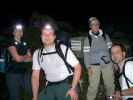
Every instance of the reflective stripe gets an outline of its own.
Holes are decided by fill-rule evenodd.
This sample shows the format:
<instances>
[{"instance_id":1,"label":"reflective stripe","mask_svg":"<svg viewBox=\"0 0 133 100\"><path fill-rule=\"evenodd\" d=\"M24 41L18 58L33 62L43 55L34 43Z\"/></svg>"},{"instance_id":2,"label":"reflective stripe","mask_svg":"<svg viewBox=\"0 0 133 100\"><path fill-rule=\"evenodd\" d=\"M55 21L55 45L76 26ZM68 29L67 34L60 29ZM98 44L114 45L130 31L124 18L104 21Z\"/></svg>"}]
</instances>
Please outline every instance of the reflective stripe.
<instances>
[{"instance_id":1,"label":"reflective stripe","mask_svg":"<svg viewBox=\"0 0 133 100\"><path fill-rule=\"evenodd\" d=\"M72 49L72 50L76 51L80 51L81 49L81 47L77 47L79 46L75 47L71 47Z\"/></svg>"},{"instance_id":2,"label":"reflective stripe","mask_svg":"<svg viewBox=\"0 0 133 100\"><path fill-rule=\"evenodd\" d=\"M85 46L83 49L83 52L89 52L90 51L90 47L89 46Z\"/></svg>"},{"instance_id":3,"label":"reflective stripe","mask_svg":"<svg viewBox=\"0 0 133 100\"><path fill-rule=\"evenodd\" d=\"M84 46L84 49L90 49L90 46Z\"/></svg>"},{"instance_id":4,"label":"reflective stripe","mask_svg":"<svg viewBox=\"0 0 133 100\"><path fill-rule=\"evenodd\" d=\"M18 45L18 42L15 41L14 44L17 45Z\"/></svg>"},{"instance_id":5,"label":"reflective stripe","mask_svg":"<svg viewBox=\"0 0 133 100\"><path fill-rule=\"evenodd\" d=\"M88 50L83 50L84 53L86 53L90 52L89 48Z\"/></svg>"},{"instance_id":6,"label":"reflective stripe","mask_svg":"<svg viewBox=\"0 0 133 100\"><path fill-rule=\"evenodd\" d=\"M77 51L81 51L81 41L79 40L71 40L71 46L72 50Z\"/></svg>"},{"instance_id":7,"label":"reflective stripe","mask_svg":"<svg viewBox=\"0 0 133 100\"><path fill-rule=\"evenodd\" d=\"M111 48L112 44L112 42L108 42L107 44L108 48Z\"/></svg>"},{"instance_id":8,"label":"reflective stripe","mask_svg":"<svg viewBox=\"0 0 133 100\"><path fill-rule=\"evenodd\" d=\"M26 46L28 44L25 42L23 42L23 45Z\"/></svg>"}]
</instances>

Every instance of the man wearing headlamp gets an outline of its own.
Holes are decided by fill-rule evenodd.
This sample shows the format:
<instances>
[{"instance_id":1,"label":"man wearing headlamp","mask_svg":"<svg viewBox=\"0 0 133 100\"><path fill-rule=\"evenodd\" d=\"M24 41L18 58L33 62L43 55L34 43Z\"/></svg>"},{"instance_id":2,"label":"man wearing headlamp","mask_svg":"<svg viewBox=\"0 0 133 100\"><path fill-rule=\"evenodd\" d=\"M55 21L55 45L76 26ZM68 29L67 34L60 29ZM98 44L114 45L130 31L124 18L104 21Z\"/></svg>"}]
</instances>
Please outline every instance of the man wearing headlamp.
<instances>
[{"instance_id":1,"label":"man wearing headlamp","mask_svg":"<svg viewBox=\"0 0 133 100\"><path fill-rule=\"evenodd\" d=\"M10 56L8 67L7 74L6 80L7 78L7 84L9 92L10 100L19 100L21 99L22 87L27 92L31 97L31 90L30 79L30 75L29 75L28 71L27 71L29 66L27 66L27 63L32 61L32 57L26 41L24 40L23 35L23 28L21 24L18 24L17 26L16 24L13 30L13 38L7 43L8 45L8 49ZM28 74L29 76L27 76Z\"/></svg>"}]
</instances>

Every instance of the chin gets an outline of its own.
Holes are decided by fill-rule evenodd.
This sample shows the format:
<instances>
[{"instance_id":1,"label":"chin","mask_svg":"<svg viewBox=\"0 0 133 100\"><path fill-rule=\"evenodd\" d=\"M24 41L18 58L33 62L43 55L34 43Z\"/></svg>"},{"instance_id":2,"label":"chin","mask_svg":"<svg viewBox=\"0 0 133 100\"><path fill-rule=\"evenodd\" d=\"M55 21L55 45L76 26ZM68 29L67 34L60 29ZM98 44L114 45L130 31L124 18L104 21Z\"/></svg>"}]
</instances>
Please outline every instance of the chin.
<instances>
[{"instance_id":1,"label":"chin","mask_svg":"<svg viewBox=\"0 0 133 100\"><path fill-rule=\"evenodd\" d=\"M96 33L97 32L100 30L93 30L92 32Z\"/></svg>"},{"instance_id":2,"label":"chin","mask_svg":"<svg viewBox=\"0 0 133 100\"><path fill-rule=\"evenodd\" d=\"M121 62L119 61L115 61L115 63L119 64Z\"/></svg>"},{"instance_id":3,"label":"chin","mask_svg":"<svg viewBox=\"0 0 133 100\"><path fill-rule=\"evenodd\" d=\"M115 60L112 61L117 64L119 63L119 61Z\"/></svg>"}]
</instances>

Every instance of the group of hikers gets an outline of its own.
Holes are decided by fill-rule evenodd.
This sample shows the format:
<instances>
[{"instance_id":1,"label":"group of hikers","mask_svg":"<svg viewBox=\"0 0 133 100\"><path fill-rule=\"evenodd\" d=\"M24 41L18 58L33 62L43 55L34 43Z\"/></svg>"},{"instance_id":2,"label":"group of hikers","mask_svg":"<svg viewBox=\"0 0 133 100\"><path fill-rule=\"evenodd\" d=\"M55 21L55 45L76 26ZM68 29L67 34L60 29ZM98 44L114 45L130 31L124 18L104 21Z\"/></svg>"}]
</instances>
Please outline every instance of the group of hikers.
<instances>
[{"instance_id":1,"label":"group of hikers","mask_svg":"<svg viewBox=\"0 0 133 100\"><path fill-rule=\"evenodd\" d=\"M20 25L15 26L12 33L13 37L7 43L6 47L9 54L9 64L7 64L8 68L6 76L6 81L9 93L10 100L20 100L21 96L20 96L22 89L20 88L24 88L26 93L30 96L32 100L79 100L80 89L79 84L81 77L83 65L80 64L80 60L76 56L71 47L67 45L59 40L57 38L58 27L54 20L42 20L41 24L39 28L40 32L39 34L41 42L41 47L36 49L32 54L27 43L23 37L23 27ZM133 67L132 69L133 64L132 57L127 58L126 53L126 49L122 43L115 42L115 43L112 42L108 34L101 29L100 28L100 21L95 17L91 17L88 21L88 26L89 30L86 37L84 37L83 54L84 65L87 70L89 83L87 92L86 97L87 100L95 100L98 91L98 87L100 82L100 77L102 76L104 84L106 91L106 100L133 100ZM43 70L45 79L46 79L45 84L43 84L43 89L39 92L40 84L40 74ZM27 75L26 67L28 62L32 63L32 73Z\"/></svg>"}]
</instances>

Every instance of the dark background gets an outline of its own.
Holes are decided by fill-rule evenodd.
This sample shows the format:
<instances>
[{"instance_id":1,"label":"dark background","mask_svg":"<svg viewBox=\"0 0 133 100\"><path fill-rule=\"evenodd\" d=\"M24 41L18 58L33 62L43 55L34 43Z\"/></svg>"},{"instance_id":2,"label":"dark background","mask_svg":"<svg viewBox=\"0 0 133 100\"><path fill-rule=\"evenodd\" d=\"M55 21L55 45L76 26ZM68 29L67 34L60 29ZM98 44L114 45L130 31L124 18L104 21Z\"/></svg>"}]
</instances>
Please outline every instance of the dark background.
<instances>
[{"instance_id":1,"label":"dark background","mask_svg":"<svg viewBox=\"0 0 133 100\"><path fill-rule=\"evenodd\" d=\"M88 18L92 16L96 16L100 20L102 27L104 27L108 29L108 31L116 31L121 32L125 34L124 36L130 37L133 37L133 15L129 15L133 12L128 10L125 12L130 12L127 14L123 13L124 11L124 10L120 8L121 3L120 1L116 8L115 6L115 10L111 8L114 8L114 5L111 5L111 7L108 7L109 5L109 0L107 0L108 3L103 6L106 9L102 9L101 11L100 6L102 6L102 5L98 6L97 5L93 5L93 7L88 7L92 4L88 3L86 4L88 5L77 5L77 0L70 8L70 5L65 3L64 0L63 1L65 5L65 6L61 4L57 5L56 3L55 5L53 1L50 1L50 3L47 3L46 0L45 0L42 2L41 2L38 0L37 1L33 3L33 0L31 2L27 0L28 1L21 3L23 2L19 0L14 2L11 0L11 2L7 1L4 4L0 2L0 35L5 33L4 32L16 22L18 21L22 21L25 25L28 25L31 18L34 13L38 13L42 15L46 15L50 16L56 20L57 21L64 21L68 22L77 30L81 30L88 31ZM0 85L1 83L0 92L2 95L1 94L0 98L4 98L8 96L7 90L5 82L5 77L2 76L4 75L0 75ZM117 12L115 11L119 8L123 14L119 15L118 16L119 12L118 10L117 14L113 14L112 12ZM109 8L110 8L114 11L111 12L107 10ZM126 8L125 4L124 6L121 6L125 9ZM120 34L118 34L118 37L120 37ZM97 11L95 11L93 10L96 9ZM0 99L3 100L7 100L5 99ZM100 10L99 12L98 10L100 9ZM29 2L31 3L26 3ZM74 7L77 6L79 7ZM104 13L102 12L105 11ZM82 13L85 12L87 13ZM54 4L54 8L53 6ZM124 38L125 41L125 37Z\"/></svg>"},{"instance_id":2,"label":"dark background","mask_svg":"<svg viewBox=\"0 0 133 100\"><path fill-rule=\"evenodd\" d=\"M118 15L95 15L94 16L98 17L101 22L101 25L105 27L108 26L112 26L116 30L124 32L131 33L133 32L133 16L123 15L125 16L121 15L122 16ZM56 20L59 21L65 21L69 22L72 26L78 29L78 28L83 27L85 27L82 29L87 29L88 27L88 18L92 16L94 15L71 15L59 14L58 14L42 12L39 10L35 11L35 12L39 13L43 14L41 15L46 15L50 16ZM33 13L34 13L34 11L29 11L22 12L16 11L18 12L5 12L1 15L0 16L0 31L7 28L8 27L14 24L12 23L14 22L21 21L25 23L26 24L28 24L28 22L30 19Z\"/></svg>"},{"instance_id":3,"label":"dark background","mask_svg":"<svg viewBox=\"0 0 133 100\"><path fill-rule=\"evenodd\" d=\"M0 3L0 32L4 32L2 31L5 30L9 27L13 25L13 23L21 20L21 21L27 25L29 24L29 20L31 19L32 14L37 13L41 14L42 15L47 15L53 17L55 20L60 21L65 21L70 23L76 29L82 29L87 31L88 27L88 18L92 16L94 16L98 17L101 23L102 27L106 27L110 28L110 30L125 32L127 34L132 34L133 30L133 15L131 15L131 9L129 10L126 9L127 8L125 5L125 8L119 4L119 6L111 5L112 9L112 11L108 10L108 8L110 8L109 4L104 5L104 7L102 8L107 8L106 11L99 6L96 5L93 7L97 6L96 9L96 10L91 7L93 6L90 6L91 2L86 5L77 5L77 3L70 3L66 2L66 4L63 0L64 3L62 4L58 4L58 6L56 1L55 5L53 1L49 1L49 2L45 0L46 1L40 2L42 1L34 1L30 2L26 1L14 1L10 2ZM130 13L124 13L124 10L119 7L123 7L125 9L127 10L125 11ZM120 15L118 15L119 13L120 12L122 12L122 14ZM120 11L118 13L117 10L118 8L119 10ZM115 12L117 15L114 14L114 13L111 12ZM112 8L115 7L114 9Z\"/></svg>"}]
</instances>

